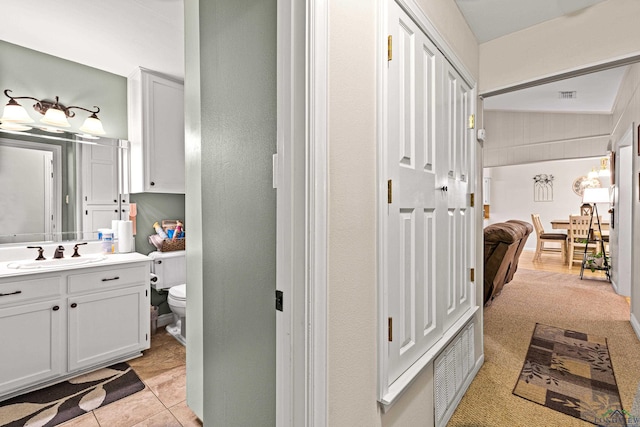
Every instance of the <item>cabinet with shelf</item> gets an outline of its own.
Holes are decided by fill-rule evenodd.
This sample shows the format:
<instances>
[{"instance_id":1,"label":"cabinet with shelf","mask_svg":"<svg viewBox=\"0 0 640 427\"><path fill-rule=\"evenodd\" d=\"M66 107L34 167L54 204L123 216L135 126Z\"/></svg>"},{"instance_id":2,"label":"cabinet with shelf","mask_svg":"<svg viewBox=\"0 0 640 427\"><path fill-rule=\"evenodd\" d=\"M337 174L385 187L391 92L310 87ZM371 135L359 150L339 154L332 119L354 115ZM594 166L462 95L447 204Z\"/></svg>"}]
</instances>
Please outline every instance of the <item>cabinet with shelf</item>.
<instances>
[{"instance_id":1,"label":"cabinet with shelf","mask_svg":"<svg viewBox=\"0 0 640 427\"><path fill-rule=\"evenodd\" d=\"M184 89L182 81L141 68L128 77L128 109L129 137L131 145L131 193L147 192L184 194L185 188L184 117Z\"/></svg>"}]
</instances>

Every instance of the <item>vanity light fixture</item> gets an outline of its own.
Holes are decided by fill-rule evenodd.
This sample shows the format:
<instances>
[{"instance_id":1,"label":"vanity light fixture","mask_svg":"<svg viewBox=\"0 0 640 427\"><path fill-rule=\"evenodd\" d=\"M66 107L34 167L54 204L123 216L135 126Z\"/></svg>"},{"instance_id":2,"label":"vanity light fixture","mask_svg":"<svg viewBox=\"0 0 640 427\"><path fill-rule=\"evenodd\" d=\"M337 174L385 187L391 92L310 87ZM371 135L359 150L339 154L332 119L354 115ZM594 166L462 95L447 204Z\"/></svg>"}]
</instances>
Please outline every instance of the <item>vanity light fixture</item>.
<instances>
[{"instance_id":1,"label":"vanity light fixture","mask_svg":"<svg viewBox=\"0 0 640 427\"><path fill-rule=\"evenodd\" d=\"M67 107L59 103L59 98L57 95L54 102L39 99L27 96L14 97L10 95L11 90L7 89L3 93L10 99L5 107L3 115L0 119L1 123L0 128L11 130L27 130L31 128L24 125L35 122L29 115L23 106L21 106L15 99L30 99L37 102L32 106L36 111L44 116L40 121L45 124L58 127L69 128L70 124L67 119L76 115L71 109L79 109L91 113L79 130L87 134L98 135L105 135L102 125L96 114L100 112L99 106L94 106L95 111L83 107L75 106L71 106ZM52 131L53 128L44 127L43 130Z\"/></svg>"},{"instance_id":2,"label":"vanity light fixture","mask_svg":"<svg viewBox=\"0 0 640 427\"><path fill-rule=\"evenodd\" d=\"M588 179L595 179L599 177L598 170L597 172L595 168L591 168L593 169L588 173Z\"/></svg>"}]
</instances>

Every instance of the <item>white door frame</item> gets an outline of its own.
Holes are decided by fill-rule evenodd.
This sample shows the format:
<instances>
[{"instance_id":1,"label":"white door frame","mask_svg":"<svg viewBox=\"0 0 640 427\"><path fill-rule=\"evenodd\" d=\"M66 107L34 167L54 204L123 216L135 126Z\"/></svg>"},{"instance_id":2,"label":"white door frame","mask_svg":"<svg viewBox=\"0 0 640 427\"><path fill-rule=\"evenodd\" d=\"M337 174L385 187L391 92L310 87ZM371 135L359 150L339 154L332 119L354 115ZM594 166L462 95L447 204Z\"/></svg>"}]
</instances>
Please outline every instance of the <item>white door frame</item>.
<instances>
[{"instance_id":1,"label":"white door frame","mask_svg":"<svg viewBox=\"0 0 640 427\"><path fill-rule=\"evenodd\" d=\"M279 427L290 426L326 426L327 419L327 176L328 4L327 0L278 0L278 34L277 107L278 113L277 154L274 158L274 185L277 189L277 266L276 288L283 293L283 311L276 314L276 423Z\"/></svg>"}]
</instances>

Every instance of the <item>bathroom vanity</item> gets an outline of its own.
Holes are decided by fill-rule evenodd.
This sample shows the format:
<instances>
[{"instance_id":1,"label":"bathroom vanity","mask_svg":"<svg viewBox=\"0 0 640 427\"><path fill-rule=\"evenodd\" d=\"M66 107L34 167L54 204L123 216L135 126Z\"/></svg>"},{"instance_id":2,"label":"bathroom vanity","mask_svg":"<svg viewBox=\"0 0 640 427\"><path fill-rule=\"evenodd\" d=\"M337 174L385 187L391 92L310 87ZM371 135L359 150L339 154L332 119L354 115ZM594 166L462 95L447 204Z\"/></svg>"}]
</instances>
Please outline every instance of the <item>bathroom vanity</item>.
<instances>
[{"instance_id":1,"label":"bathroom vanity","mask_svg":"<svg viewBox=\"0 0 640 427\"><path fill-rule=\"evenodd\" d=\"M147 256L136 253L122 254L88 254L78 258L50 259L43 261L25 260L0 262L0 333L2 337L0 350L0 401L31 390L55 383L75 375L139 356L150 345L149 328L149 282L150 260Z\"/></svg>"}]
</instances>

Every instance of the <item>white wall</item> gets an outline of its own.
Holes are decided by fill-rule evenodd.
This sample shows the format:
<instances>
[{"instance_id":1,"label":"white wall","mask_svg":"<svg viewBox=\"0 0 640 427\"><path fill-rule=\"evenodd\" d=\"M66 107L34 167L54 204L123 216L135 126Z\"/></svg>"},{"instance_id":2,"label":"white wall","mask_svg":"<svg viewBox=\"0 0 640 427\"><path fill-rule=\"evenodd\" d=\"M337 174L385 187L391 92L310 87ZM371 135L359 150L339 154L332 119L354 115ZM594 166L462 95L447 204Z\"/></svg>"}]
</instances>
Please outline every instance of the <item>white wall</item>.
<instances>
[{"instance_id":1,"label":"white wall","mask_svg":"<svg viewBox=\"0 0 640 427\"><path fill-rule=\"evenodd\" d=\"M484 114L486 137L484 144L484 167L490 167L561 159L580 158L606 155L612 127L612 114L589 114L498 111L486 110Z\"/></svg>"},{"instance_id":2,"label":"white wall","mask_svg":"<svg viewBox=\"0 0 640 427\"><path fill-rule=\"evenodd\" d=\"M576 178L587 175L593 167L599 167L599 158L551 161L521 165L505 166L485 169L485 176L488 172L491 177L491 191L490 218L485 221L485 226L493 223L516 219L531 223L531 213L539 213L546 232L552 232L550 221L557 219L567 219L572 214L579 214L579 210L582 203L581 198L572 191L572 184ZM533 195L533 177L538 174L550 174L554 176L553 187L553 202L535 202ZM535 250L536 242L536 236L534 231L528 239L525 248ZM609 219L608 206L598 206L599 214L605 219ZM609 187L609 178L600 178L603 187Z\"/></svg>"},{"instance_id":3,"label":"white wall","mask_svg":"<svg viewBox=\"0 0 640 427\"><path fill-rule=\"evenodd\" d=\"M582 11L536 25L527 29L480 44L480 94L497 89L502 88L591 65L608 62L612 59L640 54L640 32L638 28L638 18L640 14L640 0L607 0Z\"/></svg>"},{"instance_id":4,"label":"white wall","mask_svg":"<svg viewBox=\"0 0 640 427\"><path fill-rule=\"evenodd\" d=\"M633 242L640 242L640 188L637 184L640 171L640 158L637 154L638 134L638 126L640 122L640 62L630 67L622 83L618 98L614 110L614 129L612 135L612 141L619 142L630 127L634 126L632 133L634 139L632 144L633 164L631 181L634 187L631 194L633 215ZM640 266L640 250L632 246L631 301L632 323L636 332L640 338Z\"/></svg>"}]
</instances>

